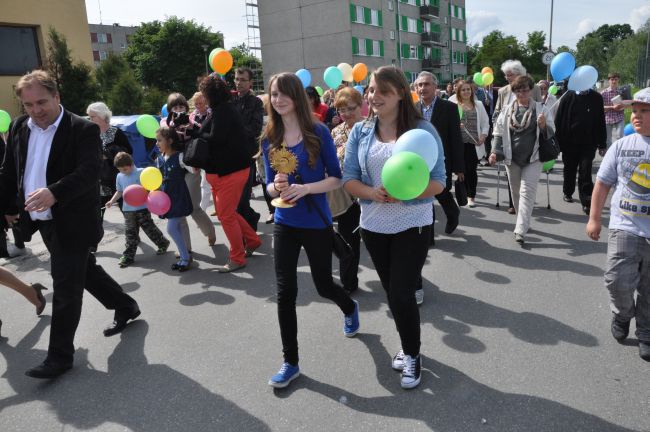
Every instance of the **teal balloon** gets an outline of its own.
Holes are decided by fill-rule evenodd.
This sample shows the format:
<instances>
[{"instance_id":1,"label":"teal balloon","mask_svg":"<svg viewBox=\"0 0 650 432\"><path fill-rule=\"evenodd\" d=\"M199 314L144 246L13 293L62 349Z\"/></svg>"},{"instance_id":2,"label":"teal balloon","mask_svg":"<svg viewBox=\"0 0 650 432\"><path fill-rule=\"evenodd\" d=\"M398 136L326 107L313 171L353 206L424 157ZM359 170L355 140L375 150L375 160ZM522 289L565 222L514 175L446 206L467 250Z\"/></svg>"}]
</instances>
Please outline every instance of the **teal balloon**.
<instances>
[{"instance_id":1,"label":"teal balloon","mask_svg":"<svg viewBox=\"0 0 650 432\"><path fill-rule=\"evenodd\" d=\"M414 199L423 193L429 184L429 171L426 161L420 156L413 152L405 151L393 155L387 160L382 169L381 178L384 187L391 196L402 201Z\"/></svg>"},{"instance_id":2,"label":"teal balloon","mask_svg":"<svg viewBox=\"0 0 650 432\"><path fill-rule=\"evenodd\" d=\"M549 172L554 166L556 161L555 160L551 160L544 163L543 163L542 167L542 171L545 172Z\"/></svg>"},{"instance_id":3,"label":"teal balloon","mask_svg":"<svg viewBox=\"0 0 650 432\"><path fill-rule=\"evenodd\" d=\"M156 138L156 132L160 126L156 118L151 115L141 115L136 122L136 128L140 134L147 138Z\"/></svg>"},{"instance_id":4,"label":"teal balloon","mask_svg":"<svg viewBox=\"0 0 650 432\"><path fill-rule=\"evenodd\" d=\"M0 133L4 133L8 132L11 121L11 117L8 112L4 111L5 110L0 110Z\"/></svg>"},{"instance_id":5,"label":"teal balloon","mask_svg":"<svg viewBox=\"0 0 650 432\"><path fill-rule=\"evenodd\" d=\"M336 88L341 84L343 77L341 70L334 66L329 66L324 72L323 77L326 85L331 88Z\"/></svg>"}]
</instances>

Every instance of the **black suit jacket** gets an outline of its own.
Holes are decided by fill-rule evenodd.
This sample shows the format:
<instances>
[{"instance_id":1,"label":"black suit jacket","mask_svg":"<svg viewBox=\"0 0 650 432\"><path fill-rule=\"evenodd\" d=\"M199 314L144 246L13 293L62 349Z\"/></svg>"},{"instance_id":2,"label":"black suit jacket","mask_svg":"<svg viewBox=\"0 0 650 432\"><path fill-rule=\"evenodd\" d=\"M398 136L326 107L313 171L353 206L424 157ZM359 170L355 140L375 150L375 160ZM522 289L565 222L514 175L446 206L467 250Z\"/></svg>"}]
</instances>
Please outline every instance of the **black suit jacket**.
<instances>
[{"instance_id":1,"label":"black suit jacket","mask_svg":"<svg viewBox=\"0 0 650 432\"><path fill-rule=\"evenodd\" d=\"M57 200L51 209L56 234L61 245L65 247L94 247L102 237L103 231L100 217L99 180L101 161L101 143L99 126L65 110L62 119L53 138L46 170L47 186ZM26 238L30 239L37 227L24 208L24 195L23 182L30 131L27 125L27 116L22 116L12 123L8 139L5 157L0 170L0 205L6 214L20 214L20 225Z\"/></svg>"},{"instance_id":2,"label":"black suit jacket","mask_svg":"<svg viewBox=\"0 0 650 432\"><path fill-rule=\"evenodd\" d=\"M464 162L464 147L460 127L460 118L456 104L437 97L432 113L431 122L438 132L442 140L444 150L446 171L457 173L464 173L465 169ZM416 106L420 113L422 112L422 103L417 101Z\"/></svg>"}]
</instances>

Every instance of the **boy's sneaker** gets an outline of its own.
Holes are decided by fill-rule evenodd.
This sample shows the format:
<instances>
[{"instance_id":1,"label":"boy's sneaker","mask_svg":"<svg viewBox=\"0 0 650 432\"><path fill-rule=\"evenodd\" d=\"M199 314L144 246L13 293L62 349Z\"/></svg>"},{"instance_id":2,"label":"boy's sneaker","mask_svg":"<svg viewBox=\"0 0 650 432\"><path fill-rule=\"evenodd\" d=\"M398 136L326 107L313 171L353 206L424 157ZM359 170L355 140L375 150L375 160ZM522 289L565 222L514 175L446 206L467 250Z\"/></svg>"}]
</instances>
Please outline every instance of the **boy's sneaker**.
<instances>
[{"instance_id":1,"label":"boy's sneaker","mask_svg":"<svg viewBox=\"0 0 650 432\"><path fill-rule=\"evenodd\" d=\"M123 256L120 257L119 261L119 265L122 269L123 268L127 267L134 262L134 259L123 255Z\"/></svg>"},{"instance_id":2,"label":"boy's sneaker","mask_svg":"<svg viewBox=\"0 0 650 432\"><path fill-rule=\"evenodd\" d=\"M421 305L423 303L424 297L424 292L422 288L415 290L415 295L416 303L417 305Z\"/></svg>"},{"instance_id":3,"label":"boy's sneaker","mask_svg":"<svg viewBox=\"0 0 650 432\"><path fill-rule=\"evenodd\" d=\"M158 255L162 255L166 253L170 245L170 241L167 241L166 244L165 244L157 249L156 254Z\"/></svg>"},{"instance_id":4,"label":"boy's sneaker","mask_svg":"<svg viewBox=\"0 0 650 432\"><path fill-rule=\"evenodd\" d=\"M414 388L419 385L421 377L421 356L412 357L408 355L405 355L401 377L401 387L405 389L410 389Z\"/></svg>"},{"instance_id":5,"label":"boy's sneaker","mask_svg":"<svg viewBox=\"0 0 650 432\"><path fill-rule=\"evenodd\" d=\"M620 342L624 341L627 337L629 333L630 321L625 322L617 318L616 315L613 315L611 323L611 331L612 335L616 340Z\"/></svg>"},{"instance_id":6,"label":"boy's sneaker","mask_svg":"<svg viewBox=\"0 0 650 432\"><path fill-rule=\"evenodd\" d=\"M283 388L288 386L292 380L296 378L300 375L299 366L294 366L286 362L282 364L280 370L276 374L272 376L268 383L271 386L277 388Z\"/></svg>"},{"instance_id":7,"label":"boy's sneaker","mask_svg":"<svg viewBox=\"0 0 650 432\"><path fill-rule=\"evenodd\" d=\"M358 331L360 326L359 323L359 306L357 301L353 300L355 307L354 311L348 315L344 315L344 329L343 329L345 337L351 337L355 336Z\"/></svg>"},{"instance_id":8,"label":"boy's sneaker","mask_svg":"<svg viewBox=\"0 0 650 432\"><path fill-rule=\"evenodd\" d=\"M402 349L400 349L395 355L392 360L392 367L393 369L398 371L402 371L404 367L404 357L405 357L404 353Z\"/></svg>"},{"instance_id":9,"label":"boy's sneaker","mask_svg":"<svg viewBox=\"0 0 650 432\"><path fill-rule=\"evenodd\" d=\"M639 354L642 359L646 361L650 362L650 342L639 342Z\"/></svg>"}]
</instances>

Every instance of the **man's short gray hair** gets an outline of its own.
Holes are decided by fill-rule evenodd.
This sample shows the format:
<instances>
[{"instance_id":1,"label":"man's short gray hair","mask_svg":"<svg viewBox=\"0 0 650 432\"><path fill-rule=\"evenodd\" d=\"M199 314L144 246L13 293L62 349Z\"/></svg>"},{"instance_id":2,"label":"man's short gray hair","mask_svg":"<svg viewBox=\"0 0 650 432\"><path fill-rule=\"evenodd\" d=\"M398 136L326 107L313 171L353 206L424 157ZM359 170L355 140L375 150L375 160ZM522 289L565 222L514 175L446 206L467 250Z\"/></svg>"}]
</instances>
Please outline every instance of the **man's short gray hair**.
<instances>
[{"instance_id":1,"label":"man's short gray hair","mask_svg":"<svg viewBox=\"0 0 650 432\"><path fill-rule=\"evenodd\" d=\"M438 81L437 76L432 73L427 71L423 71L418 74L416 81L420 79L421 78L432 78L430 79L434 82L432 83L437 86L438 85Z\"/></svg>"},{"instance_id":2,"label":"man's short gray hair","mask_svg":"<svg viewBox=\"0 0 650 432\"><path fill-rule=\"evenodd\" d=\"M506 60L501 66L501 70L505 75L508 71L514 74L519 76L526 75L527 72L526 69L519 60Z\"/></svg>"},{"instance_id":3,"label":"man's short gray hair","mask_svg":"<svg viewBox=\"0 0 650 432\"><path fill-rule=\"evenodd\" d=\"M86 112L89 116L92 113L103 119L106 123L110 123L112 113L105 103L101 102L94 102L89 105Z\"/></svg>"}]
</instances>

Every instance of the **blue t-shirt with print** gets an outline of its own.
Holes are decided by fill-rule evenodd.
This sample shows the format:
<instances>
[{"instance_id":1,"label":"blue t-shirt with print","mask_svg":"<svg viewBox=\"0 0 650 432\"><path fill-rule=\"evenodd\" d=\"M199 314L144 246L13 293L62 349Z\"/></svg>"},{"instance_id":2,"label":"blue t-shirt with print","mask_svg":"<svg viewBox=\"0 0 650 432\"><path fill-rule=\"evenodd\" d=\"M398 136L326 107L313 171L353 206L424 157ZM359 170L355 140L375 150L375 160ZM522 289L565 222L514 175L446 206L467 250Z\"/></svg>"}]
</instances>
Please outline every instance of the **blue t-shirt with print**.
<instances>
[{"instance_id":1,"label":"blue t-shirt with print","mask_svg":"<svg viewBox=\"0 0 650 432\"><path fill-rule=\"evenodd\" d=\"M611 214L609 228L623 230L645 238L650 238L650 138L636 133L617 140L608 150L602 162L596 178L608 186L617 186L611 199L610 210Z\"/></svg>"},{"instance_id":2,"label":"blue t-shirt with print","mask_svg":"<svg viewBox=\"0 0 650 432\"><path fill-rule=\"evenodd\" d=\"M129 186L135 184L140 185L140 174L143 170L143 168L134 168L131 173L127 175L122 173L118 173L116 180L116 190L123 193L124 189ZM135 207L128 204L124 200L122 208L122 212L131 212L146 209L146 205L139 206Z\"/></svg>"}]
</instances>

